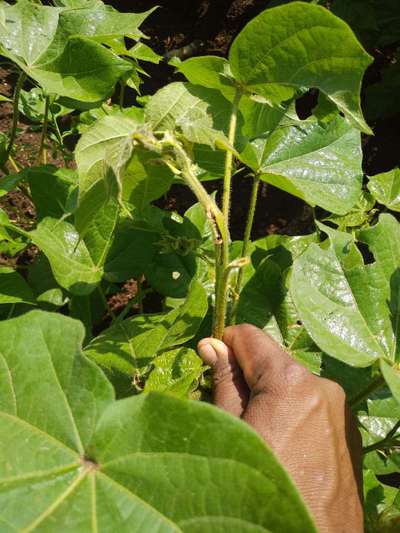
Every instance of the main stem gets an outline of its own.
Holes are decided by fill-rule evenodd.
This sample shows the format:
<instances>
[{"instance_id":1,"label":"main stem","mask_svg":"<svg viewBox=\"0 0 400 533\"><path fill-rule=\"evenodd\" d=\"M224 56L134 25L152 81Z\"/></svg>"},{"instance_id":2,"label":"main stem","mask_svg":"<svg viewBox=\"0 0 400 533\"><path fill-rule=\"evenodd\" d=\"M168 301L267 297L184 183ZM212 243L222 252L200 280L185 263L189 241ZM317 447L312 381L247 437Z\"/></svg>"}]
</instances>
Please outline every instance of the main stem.
<instances>
[{"instance_id":1,"label":"main stem","mask_svg":"<svg viewBox=\"0 0 400 533\"><path fill-rule=\"evenodd\" d=\"M10 156L12 152L16 136L16 134L19 118L19 100L22 87L26 77L25 73L21 72L19 76L15 87L13 99L13 120L10 134L9 143L7 149L7 161Z\"/></svg>"},{"instance_id":2,"label":"main stem","mask_svg":"<svg viewBox=\"0 0 400 533\"><path fill-rule=\"evenodd\" d=\"M231 201L231 193L232 185L231 187L232 176L233 160L234 156L233 152L230 150L226 152L224 171L223 196L222 203L222 211L227 225L229 226L229 221ZM229 126L228 137L229 144L234 147L237 125L238 108L241 96L241 92L238 87L236 90L232 107L230 122Z\"/></svg>"},{"instance_id":3,"label":"main stem","mask_svg":"<svg viewBox=\"0 0 400 533\"><path fill-rule=\"evenodd\" d=\"M218 339L222 339L224 331L227 311L228 299L229 277L229 249L230 241L223 238L221 242L216 242L215 247L216 280L215 285L215 305L213 325L213 336ZM231 202L232 174L234 153L230 150L226 152L225 160L223 189L222 210L225 228L229 228L229 219ZM238 108L241 96L241 90L237 88L235 94L231 114L228 135L228 141L232 148L234 147L237 127Z\"/></svg>"},{"instance_id":4,"label":"main stem","mask_svg":"<svg viewBox=\"0 0 400 533\"><path fill-rule=\"evenodd\" d=\"M38 158L39 163L47 164L47 151L45 147L45 143L47 135L49 118L50 100L49 96L46 96L45 103L44 119L42 128Z\"/></svg>"},{"instance_id":5,"label":"main stem","mask_svg":"<svg viewBox=\"0 0 400 533\"><path fill-rule=\"evenodd\" d=\"M255 175L253 179L253 183L250 200L248 216L245 229L241 253L241 257L245 257L248 255L252 228L253 226L258 194L260 179L258 175ZM241 268L238 272L234 289L233 296L232 307L229 324L234 324L236 320L237 309L238 305L239 297L243 281L243 269Z\"/></svg>"}]
</instances>

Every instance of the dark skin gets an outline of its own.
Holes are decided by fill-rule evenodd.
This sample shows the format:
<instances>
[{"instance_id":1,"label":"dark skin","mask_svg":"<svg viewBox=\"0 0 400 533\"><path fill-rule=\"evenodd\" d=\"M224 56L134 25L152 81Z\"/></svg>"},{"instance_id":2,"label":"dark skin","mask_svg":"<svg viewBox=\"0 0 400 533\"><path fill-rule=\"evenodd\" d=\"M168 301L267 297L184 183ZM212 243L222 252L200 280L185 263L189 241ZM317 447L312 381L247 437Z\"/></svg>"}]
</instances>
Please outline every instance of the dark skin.
<instances>
[{"instance_id":1,"label":"dark skin","mask_svg":"<svg viewBox=\"0 0 400 533\"><path fill-rule=\"evenodd\" d=\"M200 357L212 368L214 384L214 402L217 406L246 421L253 427L272 449L292 477L310 510L320 533L363 533L363 515L361 494L361 439L354 419L346 403L344 391L339 385L331 381L314 375L296 361L271 338L254 326L244 324L227 328L222 342L212 338L203 339L198 346Z\"/></svg>"}]
</instances>

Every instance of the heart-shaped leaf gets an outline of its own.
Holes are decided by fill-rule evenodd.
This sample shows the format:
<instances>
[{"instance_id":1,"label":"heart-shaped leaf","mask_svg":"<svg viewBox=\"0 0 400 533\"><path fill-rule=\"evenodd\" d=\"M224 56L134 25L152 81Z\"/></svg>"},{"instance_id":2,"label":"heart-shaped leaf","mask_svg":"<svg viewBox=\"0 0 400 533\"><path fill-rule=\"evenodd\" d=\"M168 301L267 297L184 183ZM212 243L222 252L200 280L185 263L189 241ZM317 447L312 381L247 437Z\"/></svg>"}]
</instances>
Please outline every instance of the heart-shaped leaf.
<instances>
[{"instance_id":1,"label":"heart-shaped leaf","mask_svg":"<svg viewBox=\"0 0 400 533\"><path fill-rule=\"evenodd\" d=\"M0 26L0 46L2 53L17 63L25 72L42 86L47 93L54 93L75 100L88 103L99 102L110 94L116 82L125 74L132 71L132 65L119 57L100 43L107 43L114 38L127 36L136 39L143 35L138 28L143 21L153 10L140 14L120 13L99 1L78 6L55 7L39 5L28 0L20 0L14 5L4 4L5 24Z\"/></svg>"},{"instance_id":2,"label":"heart-shaped leaf","mask_svg":"<svg viewBox=\"0 0 400 533\"><path fill-rule=\"evenodd\" d=\"M233 75L249 92L257 94L276 104L291 99L298 90L305 88L318 88L341 110L353 125L367 133L372 133L362 116L359 96L363 74L372 60L359 43L348 25L323 7L302 2L292 2L286 5L266 10L249 22L234 41L230 50L229 59Z\"/></svg>"},{"instance_id":3,"label":"heart-shaped leaf","mask_svg":"<svg viewBox=\"0 0 400 533\"><path fill-rule=\"evenodd\" d=\"M327 229L330 239L330 247L326 249L313 245L300 257L295 261L291 284L291 293L302 320L311 336L320 348L332 356L354 366L367 366L380 358L395 359L398 350L399 322L399 280L398 273L400 242L399 223L390 215L382 215L378 224L370 229L360 232L360 239L368 244L376 263L364 265L361 255L358 251L351 235ZM389 249L386 243L391 243Z\"/></svg>"},{"instance_id":4,"label":"heart-shaped leaf","mask_svg":"<svg viewBox=\"0 0 400 533\"><path fill-rule=\"evenodd\" d=\"M49 531L55 528L65 531L187 532L233 530L287 532L316 531L292 483L260 438L243 422L209 405L184 401L154 393L118 401L114 401L112 388L101 371L79 353L84 331L79 323L61 315L33 312L0 324L0 432L0 521L3 529ZM171 490L171 483L179 483L179 490Z\"/></svg>"},{"instance_id":5,"label":"heart-shaped leaf","mask_svg":"<svg viewBox=\"0 0 400 533\"><path fill-rule=\"evenodd\" d=\"M256 172L261 175L261 179L303 199L311 205L318 205L332 212L339 214L346 214L357 201L360 195L362 179L362 157L360 133L352 127L339 115L335 116L327 123L318 122L314 117L303 121L296 119L296 115L290 116L265 104L256 103L246 98L241 107L245 121L244 132L250 141L241 155L241 159Z\"/></svg>"}]
</instances>

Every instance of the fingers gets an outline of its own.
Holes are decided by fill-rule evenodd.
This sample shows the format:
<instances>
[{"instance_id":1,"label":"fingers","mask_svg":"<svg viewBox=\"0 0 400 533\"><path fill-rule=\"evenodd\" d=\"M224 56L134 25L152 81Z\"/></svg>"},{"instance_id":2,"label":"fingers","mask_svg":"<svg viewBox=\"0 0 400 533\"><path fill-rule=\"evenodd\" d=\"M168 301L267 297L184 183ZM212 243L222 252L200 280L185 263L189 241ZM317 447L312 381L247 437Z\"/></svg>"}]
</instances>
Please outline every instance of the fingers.
<instances>
[{"instance_id":1,"label":"fingers","mask_svg":"<svg viewBox=\"0 0 400 533\"><path fill-rule=\"evenodd\" d=\"M268 336L261 330L251 325L243 324L241 325L228 327L225 331L223 339L225 344L231 349L234 354L238 364L242 370L245 380L252 393L257 393L262 390L265 392L275 390L279 382L285 381L287 369L298 365L272 338Z\"/></svg>"},{"instance_id":2,"label":"fingers","mask_svg":"<svg viewBox=\"0 0 400 533\"><path fill-rule=\"evenodd\" d=\"M242 416L244 410L247 404L249 392L243 377L239 366L232 352L222 341L212 338L205 338L198 343L198 353L205 363L211 367L213 375L214 387L214 403L219 407L238 417Z\"/></svg>"}]
</instances>

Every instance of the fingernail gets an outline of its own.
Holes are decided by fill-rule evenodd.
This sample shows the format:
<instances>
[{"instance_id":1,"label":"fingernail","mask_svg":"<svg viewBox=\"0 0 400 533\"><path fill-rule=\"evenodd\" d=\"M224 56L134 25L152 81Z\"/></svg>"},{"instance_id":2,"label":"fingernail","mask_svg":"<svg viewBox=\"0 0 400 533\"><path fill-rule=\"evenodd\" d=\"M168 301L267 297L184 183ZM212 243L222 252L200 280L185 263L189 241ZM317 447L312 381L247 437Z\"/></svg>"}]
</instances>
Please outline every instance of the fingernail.
<instances>
[{"instance_id":1,"label":"fingernail","mask_svg":"<svg viewBox=\"0 0 400 533\"><path fill-rule=\"evenodd\" d=\"M198 352L204 363L210 366L212 366L216 364L217 360L217 354L214 348L210 343L210 342L206 340L207 341L200 341L198 345Z\"/></svg>"}]
</instances>

